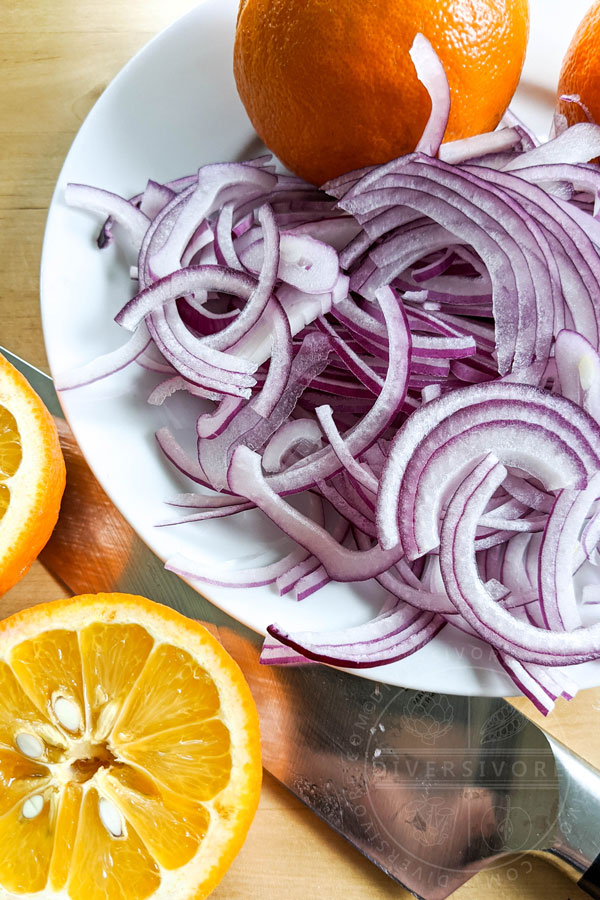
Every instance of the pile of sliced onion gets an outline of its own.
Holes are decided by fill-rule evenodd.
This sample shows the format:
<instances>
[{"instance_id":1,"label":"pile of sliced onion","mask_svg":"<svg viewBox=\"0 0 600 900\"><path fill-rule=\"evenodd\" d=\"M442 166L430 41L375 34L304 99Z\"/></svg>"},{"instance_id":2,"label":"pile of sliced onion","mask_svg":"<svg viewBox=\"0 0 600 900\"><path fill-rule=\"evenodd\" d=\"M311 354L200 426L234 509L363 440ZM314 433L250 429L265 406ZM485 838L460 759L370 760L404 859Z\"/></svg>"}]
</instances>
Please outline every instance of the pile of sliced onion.
<instances>
[{"instance_id":1,"label":"pile of sliced onion","mask_svg":"<svg viewBox=\"0 0 600 900\"><path fill-rule=\"evenodd\" d=\"M379 580L389 599L372 622L334 632L292 633L273 623L263 651L263 663L317 662L359 668L382 665L415 653L446 626L486 640L516 684L544 712L577 689L566 667L600 657L600 624L584 625L583 604L598 602L593 569L600 557L600 170L588 161L600 155L600 127L578 124L541 145L511 113L494 133L441 145L449 109L448 86L440 63L427 41L419 36L411 55L433 103L430 120L416 152L383 165L343 175L318 190L293 176L278 174L269 158L204 166L198 173L163 185L150 181L143 193L129 200L89 186L68 185L66 201L108 216L97 241L101 247L120 236L136 249L138 291L115 318L129 335L121 348L57 379L59 390L81 387L135 362L164 376L148 401L160 405L181 389L198 397L197 456L190 459L166 427L156 437L165 457L199 487L170 501L180 511L170 524L225 517L257 506L294 541L297 549L270 566L206 574L200 562L177 556L166 567L197 582L243 587L273 584L302 600L331 581ZM304 492L309 502L302 514L285 497ZM577 573L591 584L576 592L573 579Z\"/></svg>"}]
</instances>

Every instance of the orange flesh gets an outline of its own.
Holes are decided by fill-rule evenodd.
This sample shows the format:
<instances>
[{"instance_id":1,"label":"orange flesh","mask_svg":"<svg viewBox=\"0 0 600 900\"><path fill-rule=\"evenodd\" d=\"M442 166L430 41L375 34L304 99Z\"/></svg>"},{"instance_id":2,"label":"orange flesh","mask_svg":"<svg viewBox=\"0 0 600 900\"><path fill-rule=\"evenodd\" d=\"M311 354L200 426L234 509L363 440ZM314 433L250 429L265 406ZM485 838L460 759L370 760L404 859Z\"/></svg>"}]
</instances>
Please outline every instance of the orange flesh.
<instances>
[{"instance_id":1,"label":"orange flesh","mask_svg":"<svg viewBox=\"0 0 600 900\"><path fill-rule=\"evenodd\" d=\"M10 489L3 482L15 474L22 460L22 449L17 425L13 415L4 407L0 405L0 520L4 515L10 503Z\"/></svg>"},{"instance_id":2,"label":"orange flesh","mask_svg":"<svg viewBox=\"0 0 600 900\"><path fill-rule=\"evenodd\" d=\"M114 895L122 900L144 900L160 886L162 869L178 868L193 858L209 826L210 810L203 804L213 799L230 779L230 734L220 717L219 696L212 678L185 650L169 644L158 644L140 625L95 623L78 632L61 629L45 632L14 647L6 662L0 662L0 846L0 887L15 893L34 893L48 886L55 891L65 887L72 900L103 900ZM59 696L80 711L82 728L67 728L54 707ZM37 760L26 757L16 740L24 734L37 738L44 748ZM122 833L114 835L101 818L101 798L121 817ZM42 807L32 816L31 800Z\"/></svg>"}]
</instances>

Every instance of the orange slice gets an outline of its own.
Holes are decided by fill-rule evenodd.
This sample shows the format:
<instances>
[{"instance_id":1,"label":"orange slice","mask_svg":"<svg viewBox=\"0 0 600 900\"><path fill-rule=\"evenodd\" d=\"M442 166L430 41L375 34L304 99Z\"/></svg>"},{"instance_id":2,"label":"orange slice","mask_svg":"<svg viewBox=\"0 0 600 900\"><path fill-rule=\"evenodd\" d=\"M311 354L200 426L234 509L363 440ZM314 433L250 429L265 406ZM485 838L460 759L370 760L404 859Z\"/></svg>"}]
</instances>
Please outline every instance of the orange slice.
<instances>
[{"instance_id":1,"label":"orange slice","mask_svg":"<svg viewBox=\"0 0 600 900\"><path fill-rule=\"evenodd\" d=\"M261 780L260 743L257 713L250 691L238 667L209 632L198 623L144 598L123 594L84 595L27 609L0 624L0 898L36 893L39 898L69 897L73 900L205 899L219 881L243 843L257 806Z\"/></svg>"},{"instance_id":2,"label":"orange slice","mask_svg":"<svg viewBox=\"0 0 600 900\"><path fill-rule=\"evenodd\" d=\"M4 593L24 575L47 541L56 523L65 483L65 466L54 421L42 402L21 374L0 354L0 594Z\"/></svg>"}]
</instances>

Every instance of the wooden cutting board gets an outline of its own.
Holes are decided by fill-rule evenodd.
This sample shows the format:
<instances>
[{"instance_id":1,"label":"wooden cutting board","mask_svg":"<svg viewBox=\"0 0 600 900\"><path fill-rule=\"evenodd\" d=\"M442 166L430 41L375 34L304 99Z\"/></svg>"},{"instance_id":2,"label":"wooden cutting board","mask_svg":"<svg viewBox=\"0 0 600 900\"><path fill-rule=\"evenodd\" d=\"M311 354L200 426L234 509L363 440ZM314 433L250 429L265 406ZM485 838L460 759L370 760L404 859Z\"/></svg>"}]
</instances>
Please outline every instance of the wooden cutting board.
<instances>
[{"instance_id":1,"label":"wooden cutting board","mask_svg":"<svg viewBox=\"0 0 600 900\"><path fill-rule=\"evenodd\" d=\"M62 161L85 115L119 69L147 40L194 5L190 0L102 0L4 0L0 22L0 227L0 342L47 372L39 312L39 260L47 208ZM409 896L312 815L303 805L266 775L259 810L245 846L215 894L215 900L258 900L276 895L289 900L364 900L402 900ZM554 900L577 900L586 896L550 865L536 858L516 859L492 874L482 873L454 895L459 900L528 900L550 897ZM561 702L546 725L549 731L600 768L600 689L585 691L570 704ZM0 616L5 616L29 605L65 596L68 591L37 562L19 585L0 599ZM532 711L527 703L518 701L518 706L530 716Z\"/></svg>"}]
</instances>

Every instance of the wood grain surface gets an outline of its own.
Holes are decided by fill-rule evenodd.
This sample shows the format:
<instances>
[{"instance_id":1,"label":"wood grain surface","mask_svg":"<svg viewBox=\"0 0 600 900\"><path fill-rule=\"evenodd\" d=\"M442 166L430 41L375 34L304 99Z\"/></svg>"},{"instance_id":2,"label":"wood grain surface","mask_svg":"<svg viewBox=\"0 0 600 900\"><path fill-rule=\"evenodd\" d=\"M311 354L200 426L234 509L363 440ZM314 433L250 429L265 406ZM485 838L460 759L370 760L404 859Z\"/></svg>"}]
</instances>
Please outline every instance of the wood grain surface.
<instances>
[{"instance_id":1,"label":"wood grain surface","mask_svg":"<svg viewBox=\"0 0 600 900\"><path fill-rule=\"evenodd\" d=\"M47 370L39 313L38 274L44 224L53 187L65 155L86 113L124 63L153 36L194 5L190 0L102 0L3 0L0 21L0 238L0 342L38 366ZM409 896L321 822L273 779L266 775L259 810L245 846L213 897L220 900L254 900L275 896L291 900L363 900L401 900ZM482 873L453 895L459 900L539 900L577 900L586 896L554 868L541 859L520 858L491 874ZM544 726L587 759L600 768L600 689L584 691L572 703L561 703ZM0 615L5 616L31 604L65 596L68 591L37 562L19 584L0 600ZM532 708L524 700L516 703L529 716Z\"/></svg>"}]
</instances>

